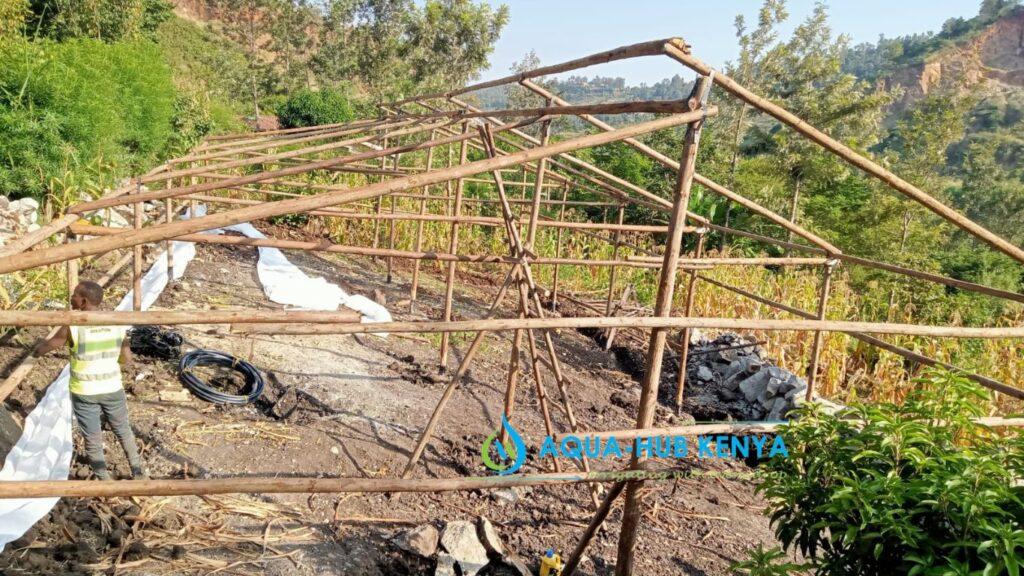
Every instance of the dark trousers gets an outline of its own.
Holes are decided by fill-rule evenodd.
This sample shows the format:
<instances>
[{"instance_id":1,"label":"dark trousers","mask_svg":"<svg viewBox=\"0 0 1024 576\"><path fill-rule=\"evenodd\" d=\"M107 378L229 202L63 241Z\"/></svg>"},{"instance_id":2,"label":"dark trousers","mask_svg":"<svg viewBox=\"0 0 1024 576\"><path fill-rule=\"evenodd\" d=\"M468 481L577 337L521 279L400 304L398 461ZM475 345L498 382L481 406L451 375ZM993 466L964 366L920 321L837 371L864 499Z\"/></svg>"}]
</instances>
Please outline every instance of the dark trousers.
<instances>
[{"instance_id":1,"label":"dark trousers","mask_svg":"<svg viewBox=\"0 0 1024 576\"><path fill-rule=\"evenodd\" d=\"M108 479L109 475L105 462L101 421L101 417L105 417L124 449L130 466L134 472L142 467L135 438L128 420L127 400L124 390L115 392L93 395L85 395L71 394L74 415L84 437L87 455L94 474L101 479Z\"/></svg>"}]
</instances>

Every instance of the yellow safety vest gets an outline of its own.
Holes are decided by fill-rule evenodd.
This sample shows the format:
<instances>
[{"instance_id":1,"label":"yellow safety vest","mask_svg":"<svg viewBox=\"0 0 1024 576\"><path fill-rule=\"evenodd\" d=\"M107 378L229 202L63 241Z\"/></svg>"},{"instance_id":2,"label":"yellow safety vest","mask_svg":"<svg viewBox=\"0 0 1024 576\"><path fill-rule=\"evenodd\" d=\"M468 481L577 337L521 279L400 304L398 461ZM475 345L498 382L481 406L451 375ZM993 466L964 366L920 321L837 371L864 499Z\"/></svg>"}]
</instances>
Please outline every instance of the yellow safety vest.
<instances>
[{"instance_id":1,"label":"yellow safety vest","mask_svg":"<svg viewBox=\"0 0 1024 576\"><path fill-rule=\"evenodd\" d=\"M125 326L70 326L70 331L72 344L71 361L70 392L80 395L94 395L115 392L123 388L119 359L122 343L127 331Z\"/></svg>"}]
</instances>

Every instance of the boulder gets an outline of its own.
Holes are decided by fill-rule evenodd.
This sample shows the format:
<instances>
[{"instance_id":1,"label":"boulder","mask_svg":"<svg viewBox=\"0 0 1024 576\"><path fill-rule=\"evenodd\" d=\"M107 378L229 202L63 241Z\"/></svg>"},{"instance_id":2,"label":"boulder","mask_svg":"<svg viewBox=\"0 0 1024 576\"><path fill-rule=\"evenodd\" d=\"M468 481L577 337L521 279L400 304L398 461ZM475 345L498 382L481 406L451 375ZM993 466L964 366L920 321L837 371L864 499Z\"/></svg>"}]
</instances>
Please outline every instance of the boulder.
<instances>
[{"instance_id":1,"label":"boulder","mask_svg":"<svg viewBox=\"0 0 1024 576\"><path fill-rule=\"evenodd\" d=\"M481 543L477 535L477 530L473 523L468 521L452 521L447 523L440 539L441 545L459 567L463 576L473 576L483 568L489 561L487 550ZM438 560L439 568L441 563L441 555Z\"/></svg>"},{"instance_id":2,"label":"boulder","mask_svg":"<svg viewBox=\"0 0 1024 576\"><path fill-rule=\"evenodd\" d=\"M437 576L458 576L456 569L456 561L452 556L444 552L440 552L437 558L437 562L434 574Z\"/></svg>"},{"instance_id":3,"label":"boulder","mask_svg":"<svg viewBox=\"0 0 1024 576\"><path fill-rule=\"evenodd\" d=\"M477 527L477 533L480 541L489 554L499 557L504 556L504 547L498 534L492 523L486 517L482 516L478 518Z\"/></svg>"},{"instance_id":4,"label":"boulder","mask_svg":"<svg viewBox=\"0 0 1024 576\"><path fill-rule=\"evenodd\" d=\"M769 378L767 386L767 391L769 395L773 396L779 394L779 391L786 381L773 376Z\"/></svg>"},{"instance_id":5,"label":"boulder","mask_svg":"<svg viewBox=\"0 0 1024 576\"><path fill-rule=\"evenodd\" d=\"M739 387L746 400L752 402L758 399L761 395L766 393L769 379L770 378L767 372L758 371L740 382Z\"/></svg>"},{"instance_id":6,"label":"boulder","mask_svg":"<svg viewBox=\"0 0 1024 576\"><path fill-rule=\"evenodd\" d=\"M432 557L437 551L439 536L438 530L432 525L428 524L424 524L406 532L400 535L393 540L396 545L403 550L413 553L425 558Z\"/></svg>"}]
</instances>

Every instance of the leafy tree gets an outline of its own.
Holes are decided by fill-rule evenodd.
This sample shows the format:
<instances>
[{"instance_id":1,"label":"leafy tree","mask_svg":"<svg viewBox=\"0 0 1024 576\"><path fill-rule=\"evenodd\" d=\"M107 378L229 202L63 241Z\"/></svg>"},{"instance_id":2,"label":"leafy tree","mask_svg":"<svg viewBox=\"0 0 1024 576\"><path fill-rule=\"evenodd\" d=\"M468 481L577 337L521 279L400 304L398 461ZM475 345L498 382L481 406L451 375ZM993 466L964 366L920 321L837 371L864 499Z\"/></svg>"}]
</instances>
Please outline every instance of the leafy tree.
<instances>
[{"instance_id":1,"label":"leafy tree","mask_svg":"<svg viewBox=\"0 0 1024 576\"><path fill-rule=\"evenodd\" d=\"M766 83L770 95L799 117L862 153L877 142L884 108L892 100L889 92L872 86L842 71L841 62L849 41L844 35L833 38L825 5L819 3L808 18L797 27L789 40L772 48L767 56ZM766 146L776 161L777 169L791 181L791 187L787 210L790 220L796 222L799 218L802 187L811 183L812 193L828 194L828 185L848 174L848 166L830 153L791 130L776 125L762 134Z\"/></svg>"},{"instance_id":2,"label":"leafy tree","mask_svg":"<svg viewBox=\"0 0 1024 576\"><path fill-rule=\"evenodd\" d=\"M265 60L264 56L270 44L271 25L274 20L276 6L272 0L212 0L224 24L224 30L230 38L239 44L245 52L249 94L251 99L253 117L257 119L261 116L260 104L261 98L268 92L276 80L273 69Z\"/></svg>"},{"instance_id":3,"label":"leafy tree","mask_svg":"<svg viewBox=\"0 0 1024 576\"><path fill-rule=\"evenodd\" d=\"M305 0L277 0L272 6L273 20L270 25L271 43L269 47L275 55L276 62L281 69L282 90L289 91L304 87L309 88L311 78L309 64L314 44L314 38L312 31L319 23L318 12Z\"/></svg>"}]
</instances>

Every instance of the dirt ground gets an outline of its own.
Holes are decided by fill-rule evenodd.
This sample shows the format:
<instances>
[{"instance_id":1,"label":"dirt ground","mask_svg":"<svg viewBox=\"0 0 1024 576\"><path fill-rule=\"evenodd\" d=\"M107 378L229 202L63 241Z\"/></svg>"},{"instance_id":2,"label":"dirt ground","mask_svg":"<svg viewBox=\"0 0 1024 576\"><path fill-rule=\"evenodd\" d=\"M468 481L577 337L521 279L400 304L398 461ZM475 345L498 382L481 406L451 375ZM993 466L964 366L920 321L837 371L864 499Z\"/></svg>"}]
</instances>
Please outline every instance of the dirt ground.
<instances>
[{"instance_id":1,"label":"dirt ground","mask_svg":"<svg viewBox=\"0 0 1024 576\"><path fill-rule=\"evenodd\" d=\"M434 574L434 562L400 550L391 539L411 527L486 516L494 523L506 547L533 568L547 548L570 552L593 512L589 494L583 486L558 486L522 491L387 495L279 495L111 499L65 499L24 538L8 546L0 557L3 574L72 573L161 574L167 573L372 574ZM282 416L264 404L223 408L180 393L176 363L139 357L124 370L132 419L150 475L155 478L254 476L334 476L383 477L399 475L448 380L439 369L436 337L279 336L242 337L215 326L181 327L186 349L212 347L249 360L265 373L270 398L290 393L294 409ZM646 514L637 545L638 574L723 575L756 544L776 542L749 479L750 467L739 461L691 458L681 462L656 462L655 466L683 465L709 474L646 486ZM488 474L480 460L480 443L499 426L511 343L510 334L489 336L414 475L418 478ZM607 352L590 335L563 330L553 338L569 382L572 406L583 430L606 430L633 427L639 395L635 353ZM266 299L256 278L254 248L201 245L184 278L166 289L154 309L280 308ZM288 258L309 274L324 277L352 293L383 296L396 321L440 318L444 288L439 266L426 262L415 313L408 306L411 264L396 260L393 284L384 282L384 261L289 251ZM497 288L488 273L460 267L455 306L456 318L481 317ZM15 415L26 415L67 359L58 354L41 360L35 371L6 402ZM545 430L531 376L521 376L513 422L530 446L539 446ZM614 566L622 504L617 504L581 566L582 574L611 574ZM42 330L34 329L0 343L0 374L7 374ZM107 455L116 475L126 476L127 466L112 434L107 431ZM468 335L455 335L447 372L453 371L468 344ZM548 463L531 456L523 472L547 471ZM109 303L124 293L128 280L122 276L110 291ZM565 415L551 407L557 431L568 431ZM622 468L626 460L592 462L595 469ZM75 477L88 477L88 465L78 460L73 467ZM679 421L664 408L659 414L660 424ZM551 377L545 374L549 398L559 397ZM276 229L276 236L298 235L294 230ZM510 297L502 315L515 315Z\"/></svg>"}]
</instances>

